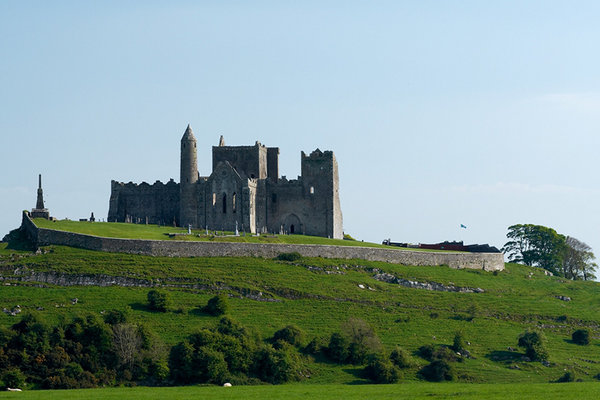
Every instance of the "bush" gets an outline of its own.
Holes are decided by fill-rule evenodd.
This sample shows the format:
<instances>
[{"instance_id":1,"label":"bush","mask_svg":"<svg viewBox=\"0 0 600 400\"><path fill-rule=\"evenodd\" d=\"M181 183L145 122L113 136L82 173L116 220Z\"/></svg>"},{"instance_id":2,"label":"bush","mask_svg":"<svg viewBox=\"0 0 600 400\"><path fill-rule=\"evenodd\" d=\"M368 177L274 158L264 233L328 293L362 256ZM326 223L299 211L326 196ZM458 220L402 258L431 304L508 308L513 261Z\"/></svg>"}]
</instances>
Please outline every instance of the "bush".
<instances>
[{"instance_id":1,"label":"bush","mask_svg":"<svg viewBox=\"0 0 600 400\"><path fill-rule=\"evenodd\" d=\"M582 345L588 345L589 343L589 331L585 329L579 329L575 331L574 331L572 335L572 341L577 344Z\"/></svg>"},{"instance_id":2,"label":"bush","mask_svg":"<svg viewBox=\"0 0 600 400\"><path fill-rule=\"evenodd\" d=\"M423 378L429 381L436 382L445 381L450 381L454 379L455 375L454 371L452 367L447 361L443 360L434 360L429 364L421 369L419 373Z\"/></svg>"},{"instance_id":3,"label":"bush","mask_svg":"<svg viewBox=\"0 0 600 400\"><path fill-rule=\"evenodd\" d=\"M303 376L302 371L303 365L297 352L292 346L283 344L281 348L277 350L268 345L258 352L255 364L254 369L260 379L273 384L278 384L287 382L300 380Z\"/></svg>"},{"instance_id":4,"label":"bush","mask_svg":"<svg viewBox=\"0 0 600 400\"><path fill-rule=\"evenodd\" d=\"M371 356L369 361L363 372L366 377L377 383L383 383L387 384L392 383L396 383L400 377L400 373L398 369L389 359L385 359L382 355L378 355L374 356Z\"/></svg>"},{"instance_id":5,"label":"bush","mask_svg":"<svg viewBox=\"0 0 600 400\"><path fill-rule=\"evenodd\" d=\"M227 313L229 308L227 297L223 295L218 295L213 297L212 297L204 308L204 311L209 314L215 316L219 316Z\"/></svg>"},{"instance_id":6,"label":"bush","mask_svg":"<svg viewBox=\"0 0 600 400\"><path fill-rule=\"evenodd\" d=\"M128 316L126 311L119 310L113 309L114 310L110 310L105 313L103 318L105 323L112 325L123 324L127 322Z\"/></svg>"},{"instance_id":7,"label":"bush","mask_svg":"<svg viewBox=\"0 0 600 400\"><path fill-rule=\"evenodd\" d=\"M431 344L427 345L424 345L420 347L417 351L418 355L426 360L431 361L433 357L433 354L435 350L435 347Z\"/></svg>"},{"instance_id":8,"label":"bush","mask_svg":"<svg viewBox=\"0 0 600 400\"><path fill-rule=\"evenodd\" d=\"M291 252L289 253L280 253L276 258L277 260L284 261L290 261L288 262L296 261L302 258L302 256L297 252Z\"/></svg>"},{"instance_id":9,"label":"bush","mask_svg":"<svg viewBox=\"0 0 600 400\"><path fill-rule=\"evenodd\" d=\"M403 349L397 346L390 354L390 361L396 366L401 369L409 368L414 364L409 354Z\"/></svg>"},{"instance_id":10,"label":"bush","mask_svg":"<svg viewBox=\"0 0 600 400\"><path fill-rule=\"evenodd\" d=\"M5 371L1 377L3 383L5 387L16 388L23 388L25 384L25 377L23 373L17 368L13 368Z\"/></svg>"},{"instance_id":11,"label":"bush","mask_svg":"<svg viewBox=\"0 0 600 400\"><path fill-rule=\"evenodd\" d=\"M567 371L567 372L555 381L555 382L559 383L574 382L575 380L575 375L573 372L569 371Z\"/></svg>"},{"instance_id":12,"label":"bush","mask_svg":"<svg viewBox=\"0 0 600 400\"><path fill-rule=\"evenodd\" d=\"M542 333L537 331L528 330L519 336L518 341L518 346L525 348L525 355L533 361L543 361L548 359L548 353L545 347L545 338Z\"/></svg>"},{"instance_id":13,"label":"bush","mask_svg":"<svg viewBox=\"0 0 600 400\"><path fill-rule=\"evenodd\" d=\"M283 341L295 346L300 346L302 343L304 337L304 333L297 326L293 325L289 325L274 333L273 342Z\"/></svg>"},{"instance_id":14,"label":"bush","mask_svg":"<svg viewBox=\"0 0 600 400\"><path fill-rule=\"evenodd\" d=\"M455 352L463 352L465 349L465 341L462 332L458 332L457 331L454 337L452 348Z\"/></svg>"},{"instance_id":15,"label":"bush","mask_svg":"<svg viewBox=\"0 0 600 400\"><path fill-rule=\"evenodd\" d=\"M148 292L147 297L148 303L151 310L162 312L166 312L170 306L170 299L168 293L156 290L152 290Z\"/></svg>"},{"instance_id":16,"label":"bush","mask_svg":"<svg viewBox=\"0 0 600 400\"><path fill-rule=\"evenodd\" d=\"M366 360L367 356L371 354L378 354L381 350L381 342L380 340L370 325L364 320L357 318L349 318L341 327L342 333L348 341L348 360L354 364L363 364Z\"/></svg>"},{"instance_id":17,"label":"bush","mask_svg":"<svg viewBox=\"0 0 600 400\"><path fill-rule=\"evenodd\" d=\"M303 351L308 354L312 354L315 355L320 353L323 349L324 348L326 348L324 339L320 337L314 337L306 346Z\"/></svg>"},{"instance_id":18,"label":"bush","mask_svg":"<svg viewBox=\"0 0 600 400\"><path fill-rule=\"evenodd\" d=\"M330 339L329 344L326 351L329 358L340 363L344 363L347 361L349 354L349 345L347 339L339 333L336 332L331 335Z\"/></svg>"}]
</instances>

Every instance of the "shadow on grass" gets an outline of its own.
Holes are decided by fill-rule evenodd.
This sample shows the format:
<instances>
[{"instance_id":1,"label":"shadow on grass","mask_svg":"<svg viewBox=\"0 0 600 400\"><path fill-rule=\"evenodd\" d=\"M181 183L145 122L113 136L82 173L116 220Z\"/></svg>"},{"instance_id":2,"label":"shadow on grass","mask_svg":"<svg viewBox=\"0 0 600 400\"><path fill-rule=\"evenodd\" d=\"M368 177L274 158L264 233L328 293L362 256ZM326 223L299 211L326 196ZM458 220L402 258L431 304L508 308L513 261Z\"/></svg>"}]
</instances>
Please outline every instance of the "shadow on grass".
<instances>
[{"instance_id":1,"label":"shadow on grass","mask_svg":"<svg viewBox=\"0 0 600 400\"><path fill-rule=\"evenodd\" d=\"M501 350L497 350L489 353L484 356L492 361L496 362L511 363L521 360L524 354L515 351Z\"/></svg>"},{"instance_id":2,"label":"shadow on grass","mask_svg":"<svg viewBox=\"0 0 600 400\"><path fill-rule=\"evenodd\" d=\"M192 309L191 308L188 312L188 315L191 315L201 317L208 317L212 316L212 315L204 311L204 307L196 307Z\"/></svg>"},{"instance_id":3,"label":"shadow on grass","mask_svg":"<svg viewBox=\"0 0 600 400\"><path fill-rule=\"evenodd\" d=\"M369 380L362 377L363 370L362 367L351 367L347 368L344 368L343 371L353 376L355 379L347 383L349 385L360 385L372 383L374 383Z\"/></svg>"}]
</instances>

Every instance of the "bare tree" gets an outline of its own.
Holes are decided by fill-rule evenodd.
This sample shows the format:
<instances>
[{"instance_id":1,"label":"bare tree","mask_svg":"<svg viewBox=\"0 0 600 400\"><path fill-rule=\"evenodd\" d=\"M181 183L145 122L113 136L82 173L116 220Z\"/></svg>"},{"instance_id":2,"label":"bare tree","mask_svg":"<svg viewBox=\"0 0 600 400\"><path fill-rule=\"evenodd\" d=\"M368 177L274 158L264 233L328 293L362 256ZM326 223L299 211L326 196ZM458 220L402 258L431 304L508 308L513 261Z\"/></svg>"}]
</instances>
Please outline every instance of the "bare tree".
<instances>
[{"instance_id":1,"label":"bare tree","mask_svg":"<svg viewBox=\"0 0 600 400\"><path fill-rule=\"evenodd\" d=\"M113 348L119 359L120 364L131 368L140 353L141 347L141 339L136 326L128 323L121 324L118 324L113 327Z\"/></svg>"}]
</instances>

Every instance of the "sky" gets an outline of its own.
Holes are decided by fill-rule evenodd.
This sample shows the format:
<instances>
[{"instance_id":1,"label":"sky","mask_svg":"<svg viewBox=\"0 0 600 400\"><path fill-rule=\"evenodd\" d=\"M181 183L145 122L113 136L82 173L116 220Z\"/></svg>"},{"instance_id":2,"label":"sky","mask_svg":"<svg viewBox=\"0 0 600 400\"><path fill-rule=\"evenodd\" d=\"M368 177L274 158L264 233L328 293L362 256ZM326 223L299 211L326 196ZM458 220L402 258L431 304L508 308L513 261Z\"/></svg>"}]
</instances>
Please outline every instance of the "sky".
<instances>
[{"instance_id":1,"label":"sky","mask_svg":"<svg viewBox=\"0 0 600 400\"><path fill-rule=\"evenodd\" d=\"M189 122L198 140L199 174L207 177L211 171L211 149L223 134L227 145L252 145L256 141L280 149L280 174L294 179L300 172L300 151L333 150L338 160L344 231L360 240L429 243L452 240L503 246L510 224L529 223L544 225L585 242L599 254L600 186L598 151L600 143L600 26L600 3L596 1L302 1L52 1L5 1L0 2L0 237L20 225L21 211L35 206L38 173L42 174L46 205L56 218L107 218L111 180L141 182L179 180L179 142Z\"/></svg>"}]
</instances>

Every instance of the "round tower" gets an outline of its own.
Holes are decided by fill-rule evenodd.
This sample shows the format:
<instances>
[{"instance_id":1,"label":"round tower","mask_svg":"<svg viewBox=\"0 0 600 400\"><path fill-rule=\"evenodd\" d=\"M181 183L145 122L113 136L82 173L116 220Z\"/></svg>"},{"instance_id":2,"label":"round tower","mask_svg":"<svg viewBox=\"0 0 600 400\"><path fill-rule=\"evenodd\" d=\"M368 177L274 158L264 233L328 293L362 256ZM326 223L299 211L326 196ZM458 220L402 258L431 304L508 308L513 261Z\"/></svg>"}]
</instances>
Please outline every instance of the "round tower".
<instances>
[{"instance_id":1,"label":"round tower","mask_svg":"<svg viewBox=\"0 0 600 400\"><path fill-rule=\"evenodd\" d=\"M180 167L180 226L185 227L190 225L197 228L197 210L196 185L198 177L196 140L189 123L181 140Z\"/></svg>"}]
</instances>

